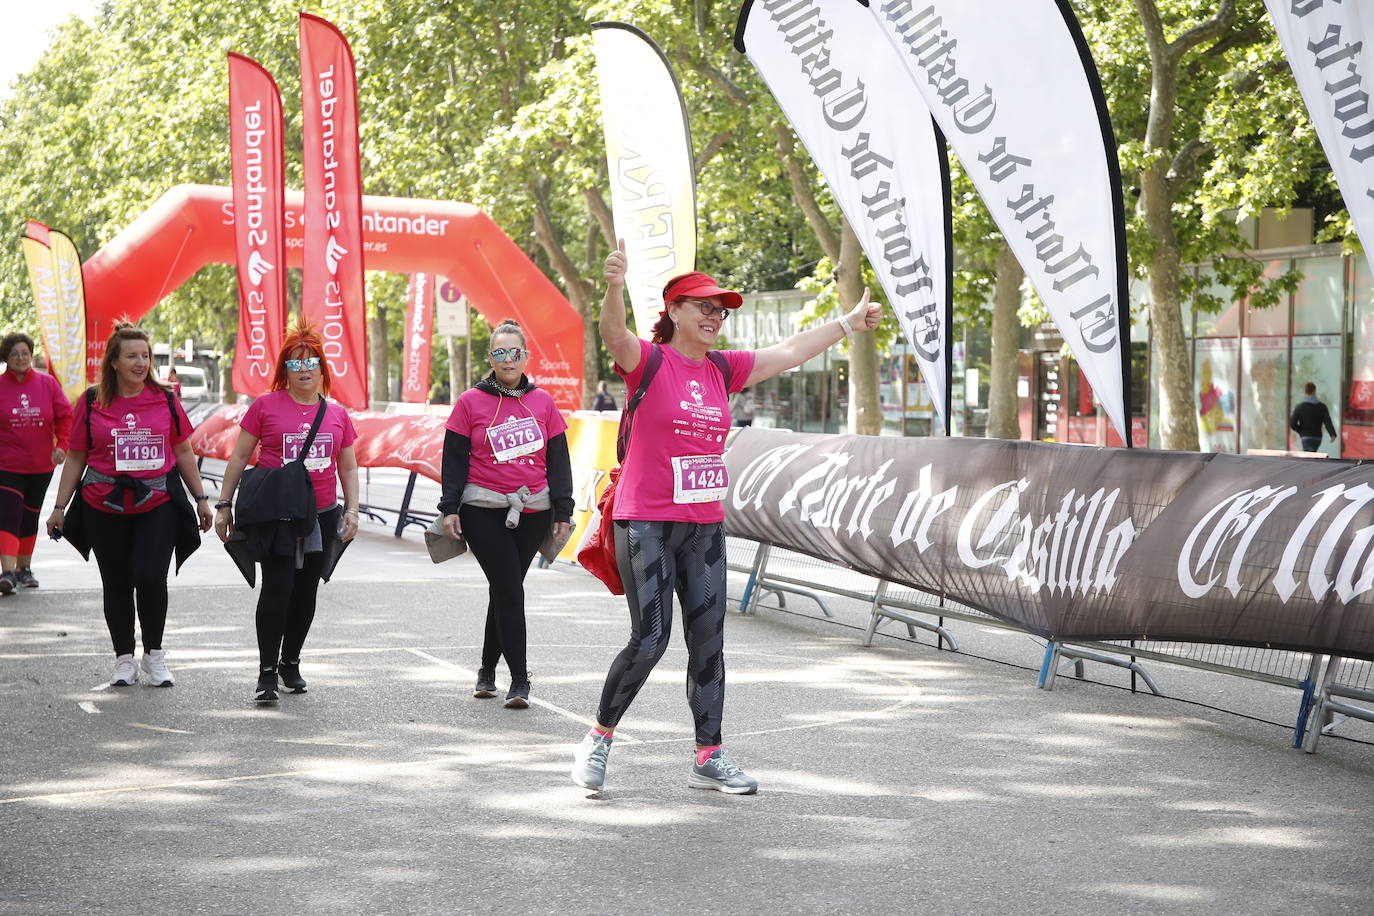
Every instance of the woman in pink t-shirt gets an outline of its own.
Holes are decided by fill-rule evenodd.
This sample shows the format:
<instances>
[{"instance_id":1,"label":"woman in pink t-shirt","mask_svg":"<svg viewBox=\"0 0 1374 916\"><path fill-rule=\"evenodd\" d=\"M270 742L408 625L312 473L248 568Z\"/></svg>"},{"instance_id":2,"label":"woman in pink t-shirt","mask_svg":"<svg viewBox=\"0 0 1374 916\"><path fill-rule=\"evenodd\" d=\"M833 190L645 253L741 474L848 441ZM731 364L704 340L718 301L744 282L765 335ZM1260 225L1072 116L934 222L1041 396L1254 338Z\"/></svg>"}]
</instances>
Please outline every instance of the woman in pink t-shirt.
<instances>
[{"instance_id":1,"label":"woman in pink t-shirt","mask_svg":"<svg viewBox=\"0 0 1374 916\"><path fill-rule=\"evenodd\" d=\"M183 480L195 499L200 531L208 530L211 519L204 487L189 440L192 427L178 400L153 377L151 347L146 331L121 322L110 337L100 366L99 383L76 401L70 440L54 508L46 524L50 536L64 529L66 509L74 494L79 498L84 537L95 554L102 580L104 612L116 655L112 686L129 686L140 680L147 686L171 687L175 681L166 664L162 642L168 609L167 574L174 550L181 559L198 544L199 536L183 491ZM137 668L133 656L135 615L141 625L144 653ZM178 543L189 528L190 548Z\"/></svg>"},{"instance_id":2,"label":"woman in pink t-shirt","mask_svg":"<svg viewBox=\"0 0 1374 916\"><path fill-rule=\"evenodd\" d=\"M730 310L743 304L740 293L721 288L710 276L696 271L670 279L663 292L664 305L650 345L627 330L624 291L627 261L622 240L605 262L604 275L609 285L602 304L600 334L626 384L628 409L656 351L658 366L636 408L616 493L614 524L617 560L631 614L631 639L613 662L603 689L595 726L577 748L571 774L578 786L601 788L615 727L669 645L674 591L680 596L687 648L688 695L696 730L696 749L688 786L738 794L754 793L758 784L727 757L721 745L724 682L725 554L722 501L729 485L722 453L731 422L728 396L804 363L855 331L875 329L882 314L866 292L857 306L840 319L801 332L776 345L756 351L712 353Z\"/></svg>"},{"instance_id":3,"label":"woman in pink t-shirt","mask_svg":"<svg viewBox=\"0 0 1374 916\"><path fill-rule=\"evenodd\" d=\"M278 702L278 679L289 693L306 693L306 683L300 673L300 655L316 612L317 594L327 555L338 545L333 542L352 540L358 529L359 485L354 444L357 434L348 413L341 405L326 401L332 381L319 332L308 326L297 326L285 339L268 393L254 400L240 423L241 431L225 470L220 500L216 504L216 533L226 542L234 530L232 498L245 468L260 445L257 466L276 469L299 457L322 404L325 412L303 459L313 486L317 513L317 532L303 539L280 537L268 530L248 539L263 572L255 616L260 658L254 700L264 705ZM336 495L341 484L344 496L342 508Z\"/></svg>"},{"instance_id":4,"label":"woman in pink t-shirt","mask_svg":"<svg viewBox=\"0 0 1374 916\"><path fill-rule=\"evenodd\" d=\"M495 667L504 656L512 679L504 706L526 709L531 688L527 663L523 581L537 549L551 532L558 542L568 535L573 504L571 470L563 417L548 394L531 383L524 373L529 355L524 331L509 319L493 329L488 356L493 371L458 398L446 427L439 509L449 536L465 538L489 582L489 597L481 662L473 696L486 699L496 696Z\"/></svg>"},{"instance_id":5,"label":"woman in pink t-shirt","mask_svg":"<svg viewBox=\"0 0 1374 916\"><path fill-rule=\"evenodd\" d=\"M0 360L6 367L0 378L0 567L0 594L10 594L17 587L38 588L31 566L39 525L39 515L55 466L64 461L71 423L71 406L57 379L33 368L33 340L23 332L6 335L0 342Z\"/></svg>"}]
</instances>

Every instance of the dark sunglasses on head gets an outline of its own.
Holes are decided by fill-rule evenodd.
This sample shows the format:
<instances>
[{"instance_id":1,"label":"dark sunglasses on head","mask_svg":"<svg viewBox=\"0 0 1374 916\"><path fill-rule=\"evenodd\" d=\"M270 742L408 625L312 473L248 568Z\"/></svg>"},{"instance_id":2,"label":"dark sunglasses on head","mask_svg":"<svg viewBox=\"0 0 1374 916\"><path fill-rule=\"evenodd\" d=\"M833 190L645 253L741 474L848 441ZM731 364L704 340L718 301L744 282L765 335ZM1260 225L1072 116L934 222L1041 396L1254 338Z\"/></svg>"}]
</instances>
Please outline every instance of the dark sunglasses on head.
<instances>
[{"instance_id":1,"label":"dark sunglasses on head","mask_svg":"<svg viewBox=\"0 0 1374 916\"><path fill-rule=\"evenodd\" d=\"M288 371L296 372L303 371L311 371L320 368L321 359L315 355L304 359L286 359L284 363Z\"/></svg>"},{"instance_id":2,"label":"dark sunglasses on head","mask_svg":"<svg viewBox=\"0 0 1374 916\"><path fill-rule=\"evenodd\" d=\"M722 321L728 318L729 310L724 306L719 306L704 300L688 298L681 299L682 303L695 304L703 316L709 318L718 316Z\"/></svg>"},{"instance_id":3,"label":"dark sunglasses on head","mask_svg":"<svg viewBox=\"0 0 1374 916\"><path fill-rule=\"evenodd\" d=\"M529 352L527 349L519 347L512 347L510 348L496 348L489 351L490 358L496 361L503 362L508 361L513 362L518 361L525 357Z\"/></svg>"}]
</instances>

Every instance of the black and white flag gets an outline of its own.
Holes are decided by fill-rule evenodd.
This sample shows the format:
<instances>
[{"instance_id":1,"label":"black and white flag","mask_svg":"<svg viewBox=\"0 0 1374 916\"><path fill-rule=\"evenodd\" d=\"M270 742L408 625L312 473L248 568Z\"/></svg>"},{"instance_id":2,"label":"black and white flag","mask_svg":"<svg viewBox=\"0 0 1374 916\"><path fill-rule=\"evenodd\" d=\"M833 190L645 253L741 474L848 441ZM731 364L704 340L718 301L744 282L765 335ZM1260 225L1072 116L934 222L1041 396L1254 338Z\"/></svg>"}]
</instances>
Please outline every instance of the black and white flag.
<instances>
[{"instance_id":1,"label":"black and white flag","mask_svg":"<svg viewBox=\"0 0 1374 916\"><path fill-rule=\"evenodd\" d=\"M734 42L756 67L825 178L874 269L907 338L946 430L949 422L952 291L952 249L948 163L945 144L895 51L886 43L871 17L853 0L745 0Z\"/></svg>"},{"instance_id":2,"label":"black and white flag","mask_svg":"<svg viewBox=\"0 0 1374 916\"><path fill-rule=\"evenodd\" d=\"M915 86L977 187L1013 252L1027 273L1124 442L1130 444L1129 319L1123 201L1115 142L1097 72L1067 0L867 0L868 12L900 56Z\"/></svg>"},{"instance_id":3,"label":"black and white flag","mask_svg":"<svg viewBox=\"0 0 1374 916\"><path fill-rule=\"evenodd\" d=\"M1374 8L1367 3L1314 0L1265 0L1315 128L1370 262L1374 267L1374 113L1370 107L1370 93L1374 88Z\"/></svg>"}]
</instances>

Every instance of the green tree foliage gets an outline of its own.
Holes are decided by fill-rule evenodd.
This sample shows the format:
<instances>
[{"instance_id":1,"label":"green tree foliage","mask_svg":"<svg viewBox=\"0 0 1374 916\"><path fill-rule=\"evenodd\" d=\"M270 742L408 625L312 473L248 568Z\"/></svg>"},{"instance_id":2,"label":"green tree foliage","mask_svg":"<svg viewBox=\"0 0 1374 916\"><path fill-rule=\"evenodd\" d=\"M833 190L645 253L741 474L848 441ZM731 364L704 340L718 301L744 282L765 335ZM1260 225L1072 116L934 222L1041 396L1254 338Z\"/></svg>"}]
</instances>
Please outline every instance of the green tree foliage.
<instances>
[{"instance_id":1,"label":"green tree foliage","mask_svg":"<svg viewBox=\"0 0 1374 916\"><path fill-rule=\"evenodd\" d=\"M588 330L587 392L609 370L595 334L602 260L613 242L589 23L603 18L633 22L657 40L675 67L686 100L696 159L700 267L749 292L804 284L817 293L816 315L853 302L872 279L830 193L753 68L731 45L739 0L594 0L585 6L552 0L507 4L449 0L325 0L312 8L348 34L359 65L364 182L367 193L470 201L485 209L560 287L585 317ZM1262 279L1260 265L1237 255L1236 215L1317 200L1329 238L1349 238L1349 228L1260 0L1075 0L1107 90L1129 194L1131 269L1151 280L1151 318L1165 377L1165 442L1174 447L1197 447L1186 354L1179 356L1178 303L1195 294L1185 264L1214 261L1222 281L1258 302L1273 301L1295 278ZM286 116L288 186L300 187L296 4L278 0L109 0L91 25L74 19L57 30L46 53L0 107L0 214L12 232L28 217L62 228L88 256L176 182L228 183L226 52L235 49L259 60L279 77ZM988 303L1008 300L1021 279L989 217L955 164L956 332L972 323L1002 328L998 364L1014 359L1015 325L995 321ZM164 302L146 322L161 335L232 346L238 308L233 270L208 267ZM855 430L877 431L876 347L896 337L891 317L882 334L863 336L851 357ZM31 296L18 245L0 246L0 313L7 327L34 327ZM388 326L388 358L399 355L405 291L402 278L369 274L369 296ZM1014 376L1002 375L1003 402L1014 405Z\"/></svg>"}]
</instances>

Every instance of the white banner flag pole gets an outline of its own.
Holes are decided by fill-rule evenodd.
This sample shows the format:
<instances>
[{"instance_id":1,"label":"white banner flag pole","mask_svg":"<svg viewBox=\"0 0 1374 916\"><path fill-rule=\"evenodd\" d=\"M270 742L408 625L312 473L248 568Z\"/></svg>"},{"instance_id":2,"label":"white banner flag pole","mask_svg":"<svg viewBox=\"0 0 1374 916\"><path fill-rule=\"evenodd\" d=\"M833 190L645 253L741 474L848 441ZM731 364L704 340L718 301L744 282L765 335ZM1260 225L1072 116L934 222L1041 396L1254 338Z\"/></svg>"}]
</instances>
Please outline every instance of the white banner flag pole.
<instances>
[{"instance_id":1,"label":"white banner flag pole","mask_svg":"<svg viewBox=\"0 0 1374 916\"><path fill-rule=\"evenodd\" d=\"M1324 3L1319 0L1265 0L1273 22L1346 205L1363 244L1368 262L1374 268L1374 115L1369 106L1370 93L1374 90L1374 8L1358 3Z\"/></svg>"},{"instance_id":2,"label":"white banner flag pole","mask_svg":"<svg viewBox=\"0 0 1374 916\"><path fill-rule=\"evenodd\" d=\"M663 307L662 290L671 278L694 270L696 250L695 186L690 136L680 92L665 55L649 37L633 26L617 22L596 22L592 26L600 90L614 226L617 236L625 240L628 259L626 287L638 335L648 339Z\"/></svg>"},{"instance_id":3,"label":"white banner flag pole","mask_svg":"<svg viewBox=\"0 0 1374 916\"><path fill-rule=\"evenodd\" d=\"M1130 447L1130 356L1124 211L1116 146L1098 76L1080 29L1067 0L868 0L869 13L903 61L911 79L969 174L1008 243L1034 285L1124 443Z\"/></svg>"},{"instance_id":4,"label":"white banner flag pole","mask_svg":"<svg viewBox=\"0 0 1374 916\"><path fill-rule=\"evenodd\" d=\"M899 320L945 428L948 433L951 358L952 254L948 161L943 140L911 83L902 63L867 13L852 0L746 0L736 30L735 45L754 64L819 168L859 240Z\"/></svg>"}]
</instances>

